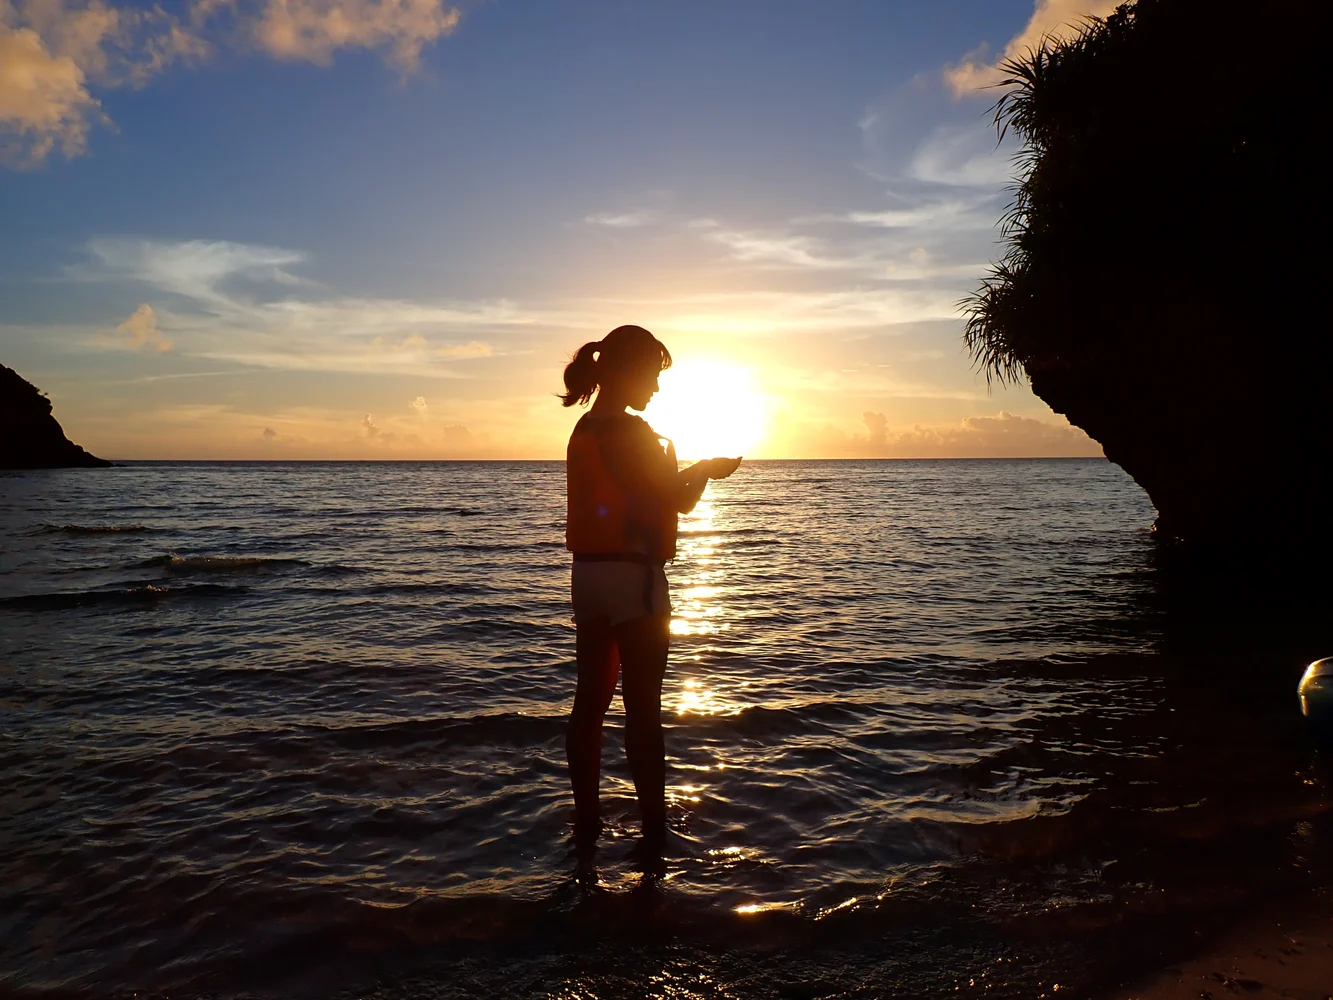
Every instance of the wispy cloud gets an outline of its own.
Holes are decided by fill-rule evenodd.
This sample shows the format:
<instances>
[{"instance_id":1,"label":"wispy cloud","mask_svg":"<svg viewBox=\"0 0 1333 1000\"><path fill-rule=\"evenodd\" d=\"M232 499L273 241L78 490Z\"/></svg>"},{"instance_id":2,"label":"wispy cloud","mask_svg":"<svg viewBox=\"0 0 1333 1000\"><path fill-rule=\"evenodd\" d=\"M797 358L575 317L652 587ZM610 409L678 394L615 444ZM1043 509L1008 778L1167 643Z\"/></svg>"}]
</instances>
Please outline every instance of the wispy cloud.
<instances>
[{"instance_id":1,"label":"wispy cloud","mask_svg":"<svg viewBox=\"0 0 1333 1000\"><path fill-rule=\"evenodd\" d=\"M992 57L990 47L984 44L966 55L956 64L945 69L945 78L955 94L961 96L995 86L1005 77L998 67L1007 60L1024 54L1039 47L1045 40L1066 37L1080 29L1090 17L1103 17L1113 12L1125 0L1037 0L1034 12L1022 30L1007 42L998 55Z\"/></svg>"},{"instance_id":2,"label":"wispy cloud","mask_svg":"<svg viewBox=\"0 0 1333 1000\"><path fill-rule=\"evenodd\" d=\"M1014 179L1015 167L1011 157L998 148L995 131L988 126L979 128L975 121L962 125L944 123L936 127L917 148L910 161L909 176L922 182L953 187L992 188L1010 183Z\"/></svg>"},{"instance_id":3,"label":"wispy cloud","mask_svg":"<svg viewBox=\"0 0 1333 1000\"><path fill-rule=\"evenodd\" d=\"M547 327L572 322L557 312L527 310L505 300L427 302L320 295L321 286L287 270L306 261L304 253L280 248L213 241L163 242L127 237L99 237L88 242L88 260L66 271L74 280L116 282L146 287L170 297L144 306L130 320L143 344L169 343L168 333L184 354L256 367L357 372L411 373L437 377L459 377L454 364L497 354L492 338L540 324ZM143 332L150 319L153 339ZM105 346L105 337L93 341Z\"/></svg>"},{"instance_id":4,"label":"wispy cloud","mask_svg":"<svg viewBox=\"0 0 1333 1000\"><path fill-rule=\"evenodd\" d=\"M0 163L19 168L35 168L57 151L69 158L85 153L93 125L111 126L93 90L142 86L173 65L201 63L221 47L253 48L274 58L328 64L338 50L360 48L382 52L386 61L405 76L417 70L423 48L454 32L461 20L461 9L439 0L192 0L183 18L156 4L109 3L104 0L0 0Z\"/></svg>"},{"instance_id":5,"label":"wispy cloud","mask_svg":"<svg viewBox=\"0 0 1333 1000\"><path fill-rule=\"evenodd\" d=\"M976 204L957 201L920 201L907 207L852 211L841 215L830 215L814 217L808 221L841 222L876 228L906 230L919 229L976 228L980 220Z\"/></svg>"},{"instance_id":6,"label":"wispy cloud","mask_svg":"<svg viewBox=\"0 0 1333 1000\"><path fill-rule=\"evenodd\" d=\"M741 336L785 335L798 333L878 331L887 333L898 324L956 318L956 294L928 287L887 285L875 288L842 288L827 290L770 290L681 297L660 305L663 325L675 330Z\"/></svg>"},{"instance_id":7,"label":"wispy cloud","mask_svg":"<svg viewBox=\"0 0 1333 1000\"><path fill-rule=\"evenodd\" d=\"M914 281L947 285L956 290L958 278L975 276L986 260L977 238L992 231L999 208L996 196L989 192L976 198L943 200L928 198L912 201L899 200L900 207L820 214L794 218L783 226L756 231L732 228L710 220L709 225L694 227L706 241L724 248L731 260L761 270L789 270L824 276L831 281L854 280L863 291L868 283Z\"/></svg>"},{"instance_id":8,"label":"wispy cloud","mask_svg":"<svg viewBox=\"0 0 1333 1000\"><path fill-rule=\"evenodd\" d=\"M302 280L284 269L307 259L302 253L285 249L220 241L195 240L169 243L135 238L113 237L95 237L86 244L92 262L67 269L70 276L100 280L134 280L198 302L225 308L237 308L240 300L223 290L224 283L239 278L282 284L300 284Z\"/></svg>"},{"instance_id":9,"label":"wispy cloud","mask_svg":"<svg viewBox=\"0 0 1333 1000\"><path fill-rule=\"evenodd\" d=\"M625 212L601 212L589 215L583 219L586 224L616 229L631 229L650 225L660 221L663 217L657 209L639 209Z\"/></svg>"},{"instance_id":10,"label":"wispy cloud","mask_svg":"<svg viewBox=\"0 0 1333 1000\"><path fill-rule=\"evenodd\" d=\"M735 259L745 262L820 270L845 269L859 265L855 258L830 254L820 240L812 236L789 232L751 232L717 227L704 229L708 239L727 248Z\"/></svg>"}]
</instances>

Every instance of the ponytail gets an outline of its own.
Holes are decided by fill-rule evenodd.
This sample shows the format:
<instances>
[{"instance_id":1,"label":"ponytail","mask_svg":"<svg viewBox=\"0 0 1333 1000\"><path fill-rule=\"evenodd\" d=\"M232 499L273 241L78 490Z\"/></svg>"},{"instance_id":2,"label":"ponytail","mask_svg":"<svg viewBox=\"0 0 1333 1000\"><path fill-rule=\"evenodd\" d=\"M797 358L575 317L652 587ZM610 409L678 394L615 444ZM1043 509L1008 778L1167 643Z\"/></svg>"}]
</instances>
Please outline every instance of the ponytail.
<instances>
[{"instance_id":1,"label":"ponytail","mask_svg":"<svg viewBox=\"0 0 1333 1000\"><path fill-rule=\"evenodd\" d=\"M588 342L579 348L564 369L563 380L567 391L560 396L563 406L584 405L588 403L598 386L596 353L601 349L601 342Z\"/></svg>"},{"instance_id":2,"label":"ponytail","mask_svg":"<svg viewBox=\"0 0 1333 1000\"><path fill-rule=\"evenodd\" d=\"M583 405L588 403L601 382L601 375L609 368L613 371L646 364L654 366L653 371L658 372L670 367L672 359L665 346L644 328L633 325L624 325L613 330L600 341L586 343L578 349L564 369L563 378L567 392L560 395L563 406Z\"/></svg>"}]
</instances>

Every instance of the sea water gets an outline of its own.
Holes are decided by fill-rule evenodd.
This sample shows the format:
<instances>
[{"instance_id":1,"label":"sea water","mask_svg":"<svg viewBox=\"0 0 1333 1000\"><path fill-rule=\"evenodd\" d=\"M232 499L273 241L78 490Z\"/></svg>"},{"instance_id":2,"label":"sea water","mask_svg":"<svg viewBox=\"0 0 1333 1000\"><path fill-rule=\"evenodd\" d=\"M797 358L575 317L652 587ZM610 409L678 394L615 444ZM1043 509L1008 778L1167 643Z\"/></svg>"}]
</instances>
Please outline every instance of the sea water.
<instances>
[{"instance_id":1,"label":"sea water","mask_svg":"<svg viewBox=\"0 0 1333 1000\"><path fill-rule=\"evenodd\" d=\"M1285 675L1299 676L1301 649L1281 643L1201 639L1197 609L1179 610L1149 532L1154 509L1134 482L1106 460L749 462L684 517L672 581L672 651L665 688L670 838L664 872L644 875L634 848L638 816L620 741L619 701L608 718L602 791L609 827L592 872L576 870L562 736L575 682L562 463L166 463L0 475L0 988L18 992L315 993L351 988L436 996L737 996L1035 995L1060 980L1094 986L1170 931L1260 894L1321 879L1329 840L1327 766L1303 740Z\"/></svg>"}]
</instances>

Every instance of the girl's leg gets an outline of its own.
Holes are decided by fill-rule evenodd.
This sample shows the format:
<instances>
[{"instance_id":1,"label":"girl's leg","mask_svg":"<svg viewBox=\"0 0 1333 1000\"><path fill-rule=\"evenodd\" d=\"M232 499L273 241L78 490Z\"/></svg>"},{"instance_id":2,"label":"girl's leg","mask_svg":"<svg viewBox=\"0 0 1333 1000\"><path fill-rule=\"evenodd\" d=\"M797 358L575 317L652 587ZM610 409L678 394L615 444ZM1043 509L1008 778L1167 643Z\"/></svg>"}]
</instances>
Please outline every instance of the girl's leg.
<instances>
[{"instance_id":1,"label":"girl's leg","mask_svg":"<svg viewBox=\"0 0 1333 1000\"><path fill-rule=\"evenodd\" d=\"M575 803L576 824L575 829L576 839L592 841L600 831L599 786L603 719L615 691L620 662L616 640L607 621L603 619L591 624L579 624L576 629L577 689L567 731L566 749Z\"/></svg>"},{"instance_id":2,"label":"girl's leg","mask_svg":"<svg viewBox=\"0 0 1333 1000\"><path fill-rule=\"evenodd\" d=\"M661 723L661 693L668 651L669 619L659 615L647 615L616 626L615 635L621 658L622 689L626 722L626 750L638 798L644 835L648 838L661 838L665 821L665 766L663 733Z\"/></svg>"}]
</instances>

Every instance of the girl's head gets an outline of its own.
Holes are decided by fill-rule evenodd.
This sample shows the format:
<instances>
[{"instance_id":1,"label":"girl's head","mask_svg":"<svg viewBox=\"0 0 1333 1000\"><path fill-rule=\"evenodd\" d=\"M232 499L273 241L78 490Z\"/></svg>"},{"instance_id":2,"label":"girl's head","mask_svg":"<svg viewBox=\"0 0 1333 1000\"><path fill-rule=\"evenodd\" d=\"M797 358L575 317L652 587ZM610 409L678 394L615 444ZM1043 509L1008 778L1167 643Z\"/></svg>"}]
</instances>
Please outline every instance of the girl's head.
<instances>
[{"instance_id":1,"label":"girl's head","mask_svg":"<svg viewBox=\"0 0 1333 1000\"><path fill-rule=\"evenodd\" d=\"M587 343L578 349L564 370L564 382L567 392L560 397L564 406L587 403L598 388L608 389L627 405L636 410L644 409L658 388L657 375L671 366L672 360L667 348L644 328L634 325L624 325L613 330L600 341Z\"/></svg>"}]
</instances>

